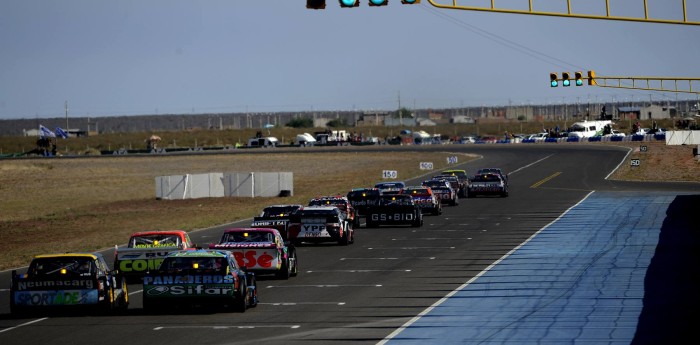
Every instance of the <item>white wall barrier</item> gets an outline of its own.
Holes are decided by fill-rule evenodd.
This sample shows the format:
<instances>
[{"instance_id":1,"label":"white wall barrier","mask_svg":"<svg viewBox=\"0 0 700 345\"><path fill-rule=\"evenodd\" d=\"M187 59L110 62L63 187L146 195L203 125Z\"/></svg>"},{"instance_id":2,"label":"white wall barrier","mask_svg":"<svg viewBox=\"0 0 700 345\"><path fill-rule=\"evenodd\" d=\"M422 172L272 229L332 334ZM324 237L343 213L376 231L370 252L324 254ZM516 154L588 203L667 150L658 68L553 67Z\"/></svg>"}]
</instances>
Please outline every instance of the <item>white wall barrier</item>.
<instances>
[{"instance_id":1,"label":"white wall barrier","mask_svg":"<svg viewBox=\"0 0 700 345\"><path fill-rule=\"evenodd\" d=\"M271 197L283 195L288 196L293 195L293 172L251 172L247 173L233 172L231 173L189 174L185 175L161 176L155 178L157 199L172 200L211 197Z\"/></svg>"},{"instance_id":2,"label":"white wall barrier","mask_svg":"<svg viewBox=\"0 0 700 345\"><path fill-rule=\"evenodd\" d=\"M700 130L688 130L684 131L666 131L666 145L700 145Z\"/></svg>"}]
</instances>

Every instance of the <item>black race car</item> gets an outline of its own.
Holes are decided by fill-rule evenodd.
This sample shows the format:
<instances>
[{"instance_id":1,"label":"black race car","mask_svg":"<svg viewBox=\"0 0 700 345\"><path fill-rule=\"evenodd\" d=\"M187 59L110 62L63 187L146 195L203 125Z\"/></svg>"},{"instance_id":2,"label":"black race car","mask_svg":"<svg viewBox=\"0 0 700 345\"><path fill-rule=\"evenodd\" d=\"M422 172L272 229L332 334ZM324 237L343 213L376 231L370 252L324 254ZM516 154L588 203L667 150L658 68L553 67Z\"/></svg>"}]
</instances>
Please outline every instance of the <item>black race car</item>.
<instances>
[{"instance_id":1,"label":"black race car","mask_svg":"<svg viewBox=\"0 0 700 345\"><path fill-rule=\"evenodd\" d=\"M365 217L367 213L367 209L369 206L373 206L377 204L380 196L380 192L378 188L359 188L351 190L347 195L347 198L355 210L357 218Z\"/></svg>"},{"instance_id":2,"label":"black race car","mask_svg":"<svg viewBox=\"0 0 700 345\"><path fill-rule=\"evenodd\" d=\"M508 197L508 184L501 176L495 173L488 173L486 174L476 175L472 178L470 180L468 188L468 197L471 198L480 195L497 195L503 197Z\"/></svg>"}]
</instances>

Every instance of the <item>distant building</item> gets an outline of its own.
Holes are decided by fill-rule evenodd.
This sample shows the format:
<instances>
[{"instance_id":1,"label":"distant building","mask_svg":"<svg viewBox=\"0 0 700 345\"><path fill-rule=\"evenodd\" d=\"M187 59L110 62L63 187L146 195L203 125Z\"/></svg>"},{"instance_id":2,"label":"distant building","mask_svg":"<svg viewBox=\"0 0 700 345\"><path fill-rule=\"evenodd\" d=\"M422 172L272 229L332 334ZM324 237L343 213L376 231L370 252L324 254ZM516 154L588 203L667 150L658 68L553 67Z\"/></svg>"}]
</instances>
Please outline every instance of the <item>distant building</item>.
<instances>
[{"instance_id":1,"label":"distant building","mask_svg":"<svg viewBox=\"0 0 700 345\"><path fill-rule=\"evenodd\" d=\"M661 106L653 104L647 107L642 107L640 110L640 120L657 119L668 119L677 117L677 111L675 107L671 106Z\"/></svg>"},{"instance_id":2,"label":"distant building","mask_svg":"<svg viewBox=\"0 0 700 345\"><path fill-rule=\"evenodd\" d=\"M450 120L451 123L458 124L473 124L475 123L475 119L471 117L463 115L454 115Z\"/></svg>"},{"instance_id":3,"label":"distant building","mask_svg":"<svg viewBox=\"0 0 700 345\"><path fill-rule=\"evenodd\" d=\"M416 122L418 126L436 126L436 124L433 120L429 119L417 119Z\"/></svg>"}]
</instances>

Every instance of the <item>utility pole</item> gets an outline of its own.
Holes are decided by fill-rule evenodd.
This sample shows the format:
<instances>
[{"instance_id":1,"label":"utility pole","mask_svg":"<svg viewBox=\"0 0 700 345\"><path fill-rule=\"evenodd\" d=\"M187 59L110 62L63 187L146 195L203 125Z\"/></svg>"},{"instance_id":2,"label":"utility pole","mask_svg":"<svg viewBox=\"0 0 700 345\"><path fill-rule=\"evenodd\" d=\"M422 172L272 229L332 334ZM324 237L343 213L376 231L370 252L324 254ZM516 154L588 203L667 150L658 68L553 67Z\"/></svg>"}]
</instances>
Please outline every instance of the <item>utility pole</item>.
<instances>
[{"instance_id":1,"label":"utility pole","mask_svg":"<svg viewBox=\"0 0 700 345\"><path fill-rule=\"evenodd\" d=\"M65 114L66 122L66 126L65 130L68 132L69 131L68 114L68 107L67 102L66 100L64 104Z\"/></svg>"},{"instance_id":2,"label":"utility pole","mask_svg":"<svg viewBox=\"0 0 700 345\"><path fill-rule=\"evenodd\" d=\"M400 95L400 91L398 91L398 103L399 121L399 126L400 126L404 125L401 123L403 122L402 119L401 102Z\"/></svg>"}]
</instances>

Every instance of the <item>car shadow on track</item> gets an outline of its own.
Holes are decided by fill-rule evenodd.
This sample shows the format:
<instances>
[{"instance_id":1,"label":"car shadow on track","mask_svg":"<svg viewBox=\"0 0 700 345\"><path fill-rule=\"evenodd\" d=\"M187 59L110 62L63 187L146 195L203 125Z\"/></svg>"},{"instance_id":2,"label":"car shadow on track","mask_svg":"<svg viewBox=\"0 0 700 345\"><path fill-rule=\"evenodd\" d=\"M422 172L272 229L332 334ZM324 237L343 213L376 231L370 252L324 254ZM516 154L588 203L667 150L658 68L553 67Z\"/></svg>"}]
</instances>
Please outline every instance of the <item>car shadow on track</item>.
<instances>
[{"instance_id":1,"label":"car shadow on track","mask_svg":"<svg viewBox=\"0 0 700 345\"><path fill-rule=\"evenodd\" d=\"M700 195L678 195L669 206L659 236L659 241L645 276L643 307L632 344L687 344L700 342L700 269Z\"/></svg>"}]
</instances>

